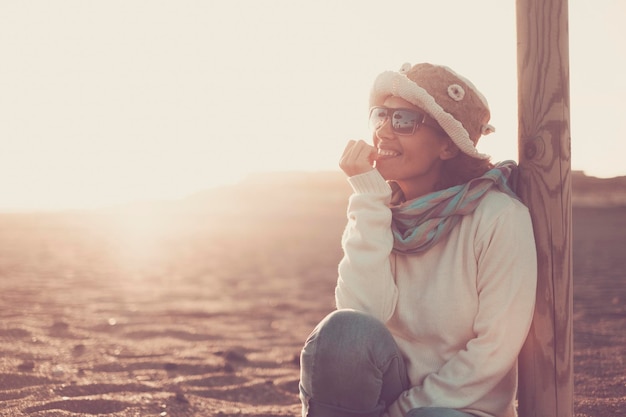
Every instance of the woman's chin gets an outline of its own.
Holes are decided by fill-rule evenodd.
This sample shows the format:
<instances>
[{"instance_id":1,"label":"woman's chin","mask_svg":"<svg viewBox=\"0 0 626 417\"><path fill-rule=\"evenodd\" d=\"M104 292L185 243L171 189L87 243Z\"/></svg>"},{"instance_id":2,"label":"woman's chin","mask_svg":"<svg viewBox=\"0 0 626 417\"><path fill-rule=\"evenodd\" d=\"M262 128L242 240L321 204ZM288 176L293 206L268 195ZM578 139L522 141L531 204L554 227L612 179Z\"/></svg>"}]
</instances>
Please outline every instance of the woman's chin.
<instances>
[{"instance_id":1,"label":"woman's chin","mask_svg":"<svg viewBox=\"0 0 626 417\"><path fill-rule=\"evenodd\" d=\"M393 179L391 173L392 175L392 170L391 170L389 165L384 164L377 161L375 165L375 167L379 172L384 179L388 181Z\"/></svg>"}]
</instances>

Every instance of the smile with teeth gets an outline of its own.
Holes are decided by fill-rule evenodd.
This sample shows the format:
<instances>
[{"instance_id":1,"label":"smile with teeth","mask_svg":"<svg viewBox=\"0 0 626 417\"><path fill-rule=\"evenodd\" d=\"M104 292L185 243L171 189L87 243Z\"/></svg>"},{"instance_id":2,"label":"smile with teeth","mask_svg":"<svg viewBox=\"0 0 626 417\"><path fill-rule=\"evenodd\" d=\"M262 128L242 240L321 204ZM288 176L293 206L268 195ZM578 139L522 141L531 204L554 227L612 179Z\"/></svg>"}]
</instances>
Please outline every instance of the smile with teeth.
<instances>
[{"instance_id":1,"label":"smile with teeth","mask_svg":"<svg viewBox=\"0 0 626 417\"><path fill-rule=\"evenodd\" d=\"M378 156L381 157L395 157L400 155L400 152L395 151L387 149L384 149L378 148L377 151Z\"/></svg>"}]
</instances>

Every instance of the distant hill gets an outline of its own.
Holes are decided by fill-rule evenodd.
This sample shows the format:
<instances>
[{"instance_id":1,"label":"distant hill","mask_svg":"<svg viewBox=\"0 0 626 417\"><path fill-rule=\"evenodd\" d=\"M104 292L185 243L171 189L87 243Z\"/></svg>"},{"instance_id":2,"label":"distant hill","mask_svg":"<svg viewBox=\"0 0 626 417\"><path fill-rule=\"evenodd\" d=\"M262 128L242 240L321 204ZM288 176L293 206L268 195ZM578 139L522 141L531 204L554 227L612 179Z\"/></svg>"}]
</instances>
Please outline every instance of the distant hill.
<instances>
[{"instance_id":1,"label":"distant hill","mask_svg":"<svg viewBox=\"0 0 626 417\"><path fill-rule=\"evenodd\" d=\"M80 212L106 216L121 214L129 214L141 217L144 212L168 217L185 218L188 223L204 222L207 217L223 219L227 221L244 218L252 220L301 219L308 216L316 221L344 221L348 198L351 190L345 175L338 170L311 172L300 171L265 173L260 173L250 176L238 183L204 190L179 200L137 202L119 206L97 210L80 210L57 213L71 217ZM572 171L572 206L577 207L626 207L626 176L604 179L587 176L581 171ZM17 220L25 216L29 218L28 213L15 213L11 217ZM42 213L32 212L35 216L39 215L56 217L54 213Z\"/></svg>"},{"instance_id":2,"label":"distant hill","mask_svg":"<svg viewBox=\"0 0 626 417\"><path fill-rule=\"evenodd\" d=\"M319 216L327 212L331 214L339 203L344 206L350 193L350 188L344 175L339 172L325 172L291 172L261 173L247 178L239 183L203 191L190 196L182 201L183 205L192 208L197 208L214 214L235 215L240 212L255 212L257 218L277 212L306 212L315 211Z\"/></svg>"},{"instance_id":3,"label":"distant hill","mask_svg":"<svg viewBox=\"0 0 626 417\"><path fill-rule=\"evenodd\" d=\"M238 184L200 192L186 199L187 203L206 207L211 211L234 211L239 206L256 206L257 210L273 212L289 207L298 210L333 210L345 206L351 190L344 174L338 171L324 171L322 172L287 172L265 173L251 176ZM576 207L609 207L626 206L626 176L605 179L587 176L581 171L573 171L571 175L572 183L572 205Z\"/></svg>"},{"instance_id":4,"label":"distant hill","mask_svg":"<svg viewBox=\"0 0 626 417\"><path fill-rule=\"evenodd\" d=\"M572 171L572 205L576 207L626 207L626 176L622 176L603 179L585 175L583 171Z\"/></svg>"}]
</instances>

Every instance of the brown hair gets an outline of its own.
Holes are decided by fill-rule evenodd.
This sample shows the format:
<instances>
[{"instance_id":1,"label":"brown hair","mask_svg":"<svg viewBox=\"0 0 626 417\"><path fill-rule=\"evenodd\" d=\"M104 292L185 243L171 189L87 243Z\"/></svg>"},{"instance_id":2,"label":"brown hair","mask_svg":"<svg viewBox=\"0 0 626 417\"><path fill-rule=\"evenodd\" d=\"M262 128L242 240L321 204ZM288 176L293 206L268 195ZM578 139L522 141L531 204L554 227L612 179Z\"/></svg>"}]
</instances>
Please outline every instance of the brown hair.
<instances>
[{"instance_id":1,"label":"brown hair","mask_svg":"<svg viewBox=\"0 0 626 417\"><path fill-rule=\"evenodd\" d=\"M473 179L481 176L494 167L489 159L480 159L474 158L462 152L458 152L456 156L443 162L440 180L436 185L436 190L441 190L458 185L464 184Z\"/></svg>"}]
</instances>

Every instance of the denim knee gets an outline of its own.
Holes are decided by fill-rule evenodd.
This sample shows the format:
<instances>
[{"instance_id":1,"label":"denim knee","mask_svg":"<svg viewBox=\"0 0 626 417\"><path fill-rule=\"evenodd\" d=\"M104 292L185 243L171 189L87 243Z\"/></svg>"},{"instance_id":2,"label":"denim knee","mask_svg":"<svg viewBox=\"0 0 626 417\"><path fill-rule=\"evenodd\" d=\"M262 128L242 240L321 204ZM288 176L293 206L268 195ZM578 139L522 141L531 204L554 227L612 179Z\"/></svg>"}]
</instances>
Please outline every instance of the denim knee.
<instances>
[{"instance_id":1,"label":"denim knee","mask_svg":"<svg viewBox=\"0 0 626 417\"><path fill-rule=\"evenodd\" d=\"M364 313L353 310L337 310L321 321L308 338L301 354L301 391L302 397L326 406L337 407L354 412L374 414L382 410L383 405L399 394L406 383L406 373L403 361L391 334L382 322Z\"/></svg>"},{"instance_id":2,"label":"denim knee","mask_svg":"<svg viewBox=\"0 0 626 417\"><path fill-rule=\"evenodd\" d=\"M306 355L307 345L314 344L316 360L330 364L335 363L344 366L350 363L361 366L364 361L369 362L378 367L382 365L379 361L385 360L385 352L396 350L395 343L391 335L383 323L368 314L358 311L349 309L335 310L321 321L308 338L302 355Z\"/></svg>"}]
</instances>

